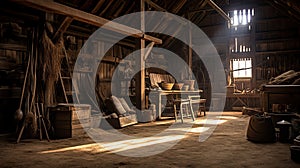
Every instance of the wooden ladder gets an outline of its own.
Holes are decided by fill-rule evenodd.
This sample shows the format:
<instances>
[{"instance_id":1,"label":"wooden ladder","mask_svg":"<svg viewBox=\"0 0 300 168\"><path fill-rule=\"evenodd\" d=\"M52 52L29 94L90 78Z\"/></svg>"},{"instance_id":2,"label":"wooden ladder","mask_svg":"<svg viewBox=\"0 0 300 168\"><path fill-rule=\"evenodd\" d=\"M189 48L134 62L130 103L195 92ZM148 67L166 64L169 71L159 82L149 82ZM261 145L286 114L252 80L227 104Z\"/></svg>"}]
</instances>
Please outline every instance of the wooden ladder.
<instances>
[{"instance_id":1,"label":"wooden ladder","mask_svg":"<svg viewBox=\"0 0 300 168\"><path fill-rule=\"evenodd\" d=\"M59 72L59 76L63 92L66 103L74 103L73 99L75 96L76 103L80 104L78 94L78 87L76 82L72 81L72 73L70 67L68 55L65 48L63 46L64 53L64 57L63 57L66 64L66 70L65 76L62 75L62 71L65 70L65 69L61 68L61 71ZM66 86L67 84L67 88Z\"/></svg>"}]
</instances>

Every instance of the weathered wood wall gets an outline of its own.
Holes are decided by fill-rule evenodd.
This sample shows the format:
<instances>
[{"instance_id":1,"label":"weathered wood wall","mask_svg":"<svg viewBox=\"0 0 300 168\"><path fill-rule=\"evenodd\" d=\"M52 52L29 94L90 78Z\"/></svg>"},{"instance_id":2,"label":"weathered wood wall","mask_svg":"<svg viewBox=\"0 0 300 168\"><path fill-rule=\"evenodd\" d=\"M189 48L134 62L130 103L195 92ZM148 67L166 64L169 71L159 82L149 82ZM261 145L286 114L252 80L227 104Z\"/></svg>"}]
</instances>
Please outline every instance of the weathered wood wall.
<instances>
[{"instance_id":1,"label":"weathered wood wall","mask_svg":"<svg viewBox=\"0 0 300 168\"><path fill-rule=\"evenodd\" d=\"M232 37L234 36L228 28L226 21L217 13L206 16L200 24L200 28L208 35L215 46L223 63L225 70L229 71L229 60L232 58L238 58L249 57L253 59L253 76L251 89L257 88L263 83L267 81L272 77L291 69L299 70L300 64L300 57L298 56L300 53L300 23L266 3L253 3L254 1L245 2L241 3L237 1L230 1L230 6L224 10L243 9L254 8L255 12L254 19L252 25L253 26L251 32L247 34L241 32L238 36L238 38L242 38L250 42L252 52L238 54L230 52L230 48L233 44Z\"/></svg>"}]
</instances>

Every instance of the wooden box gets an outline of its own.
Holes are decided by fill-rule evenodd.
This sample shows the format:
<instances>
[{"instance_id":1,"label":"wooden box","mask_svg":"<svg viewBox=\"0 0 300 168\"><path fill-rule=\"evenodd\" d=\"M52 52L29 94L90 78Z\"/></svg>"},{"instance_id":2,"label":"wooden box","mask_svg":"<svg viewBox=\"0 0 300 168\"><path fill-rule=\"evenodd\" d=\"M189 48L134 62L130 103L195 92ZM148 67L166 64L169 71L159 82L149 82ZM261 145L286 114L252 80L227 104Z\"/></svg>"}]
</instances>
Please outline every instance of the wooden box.
<instances>
[{"instance_id":1,"label":"wooden box","mask_svg":"<svg viewBox=\"0 0 300 168\"><path fill-rule=\"evenodd\" d=\"M63 138L71 138L75 136L79 136L84 134L85 133L84 129L86 129L90 128L91 122L91 106L86 104L60 104L55 107L51 108L50 112L52 123L52 125L54 129L54 138L60 139Z\"/></svg>"}]
</instances>

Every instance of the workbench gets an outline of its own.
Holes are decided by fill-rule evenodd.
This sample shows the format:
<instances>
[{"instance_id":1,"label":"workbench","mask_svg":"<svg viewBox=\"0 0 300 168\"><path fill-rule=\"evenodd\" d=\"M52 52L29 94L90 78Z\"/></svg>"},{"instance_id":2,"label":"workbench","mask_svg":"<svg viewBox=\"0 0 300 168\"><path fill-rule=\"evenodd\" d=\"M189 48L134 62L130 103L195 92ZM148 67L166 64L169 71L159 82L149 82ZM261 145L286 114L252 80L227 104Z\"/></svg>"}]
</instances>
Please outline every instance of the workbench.
<instances>
[{"instance_id":1,"label":"workbench","mask_svg":"<svg viewBox=\"0 0 300 168\"><path fill-rule=\"evenodd\" d=\"M300 98L300 85L264 85L261 90L262 108L264 112L272 112L272 105L275 104L284 104L289 105L295 109L292 110L296 111L298 111L300 110L300 106L299 102Z\"/></svg>"},{"instance_id":2,"label":"workbench","mask_svg":"<svg viewBox=\"0 0 300 168\"><path fill-rule=\"evenodd\" d=\"M251 93L230 93L226 95L226 104L225 108L229 110L232 110L232 107L244 107L242 106L249 107L260 107L260 96L259 94Z\"/></svg>"},{"instance_id":3,"label":"workbench","mask_svg":"<svg viewBox=\"0 0 300 168\"><path fill-rule=\"evenodd\" d=\"M156 103L158 104L157 109L157 113L158 119L161 119L161 116L163 109L162 110L163 104L163 96L173 95L178 98L176 98L176 99L184 97L188 97L188 95L198 95L204 91L202 90L187 90L189 91L181 90L152 90L150 94L152 97L156 97Z\"/></svg>"}]
</instances>

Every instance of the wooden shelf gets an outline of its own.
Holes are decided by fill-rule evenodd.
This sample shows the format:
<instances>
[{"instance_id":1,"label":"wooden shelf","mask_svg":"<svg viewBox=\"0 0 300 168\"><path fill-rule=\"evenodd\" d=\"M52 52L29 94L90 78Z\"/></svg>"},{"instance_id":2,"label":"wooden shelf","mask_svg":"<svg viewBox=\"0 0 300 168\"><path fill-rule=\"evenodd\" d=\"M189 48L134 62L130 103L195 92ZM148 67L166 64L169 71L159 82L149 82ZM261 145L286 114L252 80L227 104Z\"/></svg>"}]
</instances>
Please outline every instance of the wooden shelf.
<instances>
[{"instance_id":1,"label":"wooden shelf","mask_svg":"<svg viewBox=\"0 0 300 168\"><path fill-rule=\"evenodd\" d=\"M300 51L300 50L282 50L284 51L280 50L281 51L277 50L272 50L274 51L257 51L254 53L258 55L267 54L277 54L281 53L279 54L290 53L299 53Z\"/></svg>"},{"instance_id":2,"label":"wooden shelf","mask_svg":"<svg viewBox=\"0 0 300 168\"><path fill-rule=\"evenodd\" d=\"M100 61L113 63L117 62L115 63L120 63L121 61L121 59L117 57L109 56L105 56L100 60L99 58L98 61Z\"/></svg>"},{"instance_id":3,"label":"wooden shelf","mask_svg":"<svg viewBox=\"0 0 300 168\"><path fill-rule=\"evenodd\" d=\"M297 42L300 40L293 38L276 38L274 39L266 39L256 40L256 44L267 43L284 42L285 43L287 41L293 41Z\"/></svg>"},{"instance_id":4,"label":"wooden shelf","mask_svg":"<svg viewBox=\"0 0 300 168\"><path fill-rule=\"evenodd\" d=\"M96 60L100 62L101 61L113 63L118 63L122 60L120 58L111 56L110 55L108 56L103 56L102 59L99 59L97 56ZM83 58L88 60L95 59L96 56L94 55L88 54L84 54L80 53L82 54L77 55Z\"/></svg>"},{"instance_id":5,"label":"wooden shelf","mask_svg":"<svg viewBox=\"0 0 300 168\"><path fill-rule=\"evenodd\" d=\"M27 51L27 46L26 45L16 44L1 43L0 44L0 48L3 49L10 50L23 51Z\"/></svg>"}]
</instances>

